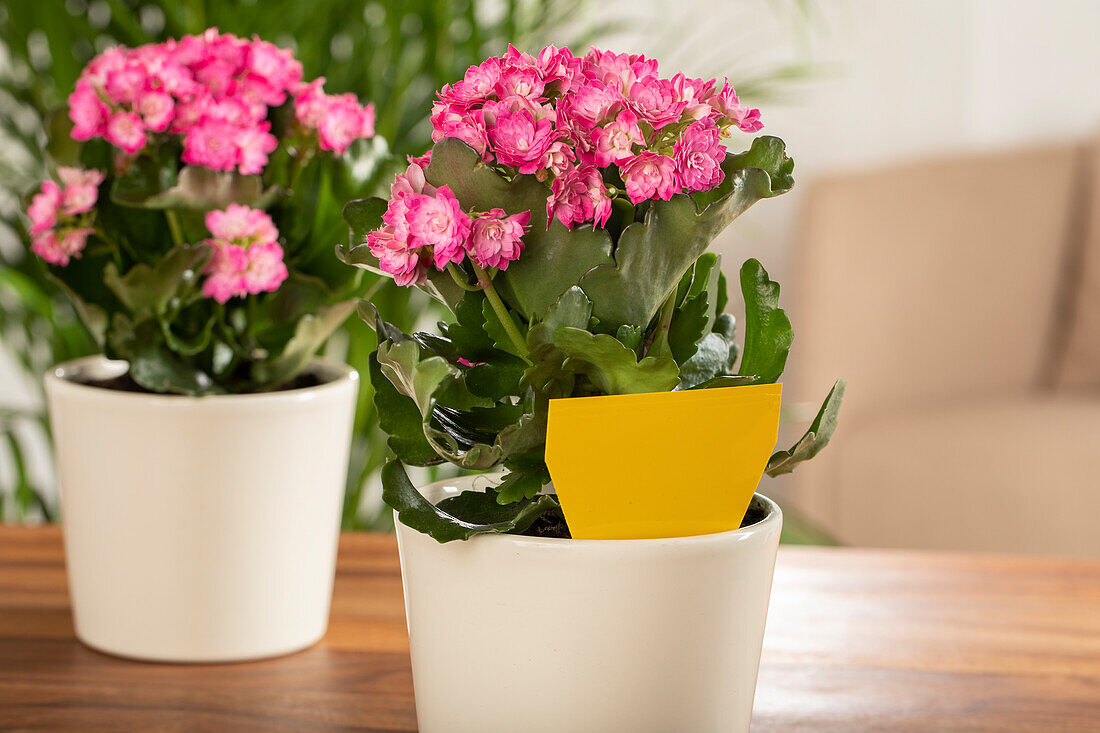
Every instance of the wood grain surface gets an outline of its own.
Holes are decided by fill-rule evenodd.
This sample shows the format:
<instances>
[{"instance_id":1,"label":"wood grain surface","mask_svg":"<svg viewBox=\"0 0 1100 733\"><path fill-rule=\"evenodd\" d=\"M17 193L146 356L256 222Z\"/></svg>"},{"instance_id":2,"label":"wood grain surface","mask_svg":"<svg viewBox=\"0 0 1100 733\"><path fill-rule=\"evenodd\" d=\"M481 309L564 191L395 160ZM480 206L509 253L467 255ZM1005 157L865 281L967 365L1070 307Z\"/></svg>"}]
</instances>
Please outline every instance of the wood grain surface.
<instances>
[{"instance_id":1,"label":"wood grain surface","mask_svg":"<svg viewBox=\"0 0 1100 733\"><path fill-rule=\"evenodd\" d=\"M1100 562L933 553L784 547L780 549L756 701L753 731L1100 731ZM325 640L307 651L273 660L245 664L180 666L129 662L90 651L73 638L59 529L0 527L0 730L149 731L415 731L416 725L396 544L392 536L363 534L343 536L330 628Z\"/></svg>"}]
</instances>

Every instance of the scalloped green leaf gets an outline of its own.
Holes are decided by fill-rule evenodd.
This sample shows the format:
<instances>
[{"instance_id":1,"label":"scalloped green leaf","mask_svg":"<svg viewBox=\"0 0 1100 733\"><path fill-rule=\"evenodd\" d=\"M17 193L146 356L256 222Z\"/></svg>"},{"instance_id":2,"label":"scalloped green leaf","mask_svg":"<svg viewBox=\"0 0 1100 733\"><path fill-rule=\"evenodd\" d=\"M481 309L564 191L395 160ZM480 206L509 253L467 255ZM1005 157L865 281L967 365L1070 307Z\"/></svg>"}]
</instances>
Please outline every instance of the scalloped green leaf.
<instances>
[{"instance_id":1,"label":"scalloped green leaf","mask_svg":"<svg viewBox=\"0 0 1100 733\"><path fill-rule=\"evenodd\" d=\"M792 448L774 453L769 460L764 472L773 477L792 472L797 465L816 456L829 442L837 427L839 411L846 387L846 381L840 378L833 386L807 431Z\"/></svg>"},{"instance_id":2,"label":"scalloped green leaf","mask_svg":"<svg viewBox=\"0 0 1100 733\"><path fill-rule=\"evenodd\" d=\"M253 362L252 377L259 389L271 389L285 383L301 372L329 337L355 309L357 303L349 300L320 308L316 313L303 315L296 323L293 335L279 354L272 359Z\"/></svg>"},{"instance_id":3,"label":"scalloped green leaf","mask_svg":"<svg viewBox=\"0 0 1100 733\"><path fill-rule=\"evenodd\" d=\"M492 495L472 501L469 497L461 499L465 494L476 492L466 492L438 506L431 504L412 484L400 461L393 460L382 468L383 500L398 513L398 519L407 526L430 536L441 543L467 539L478 534L493 533L521 532L545 512L555 509L559 506L554 497L542 496L533 501L500 506ZM457 514L465 514L469 519L460 518Z\"/></svg>"},{"instance_id":4,"label":"scalloped green leaf","mask_svg":"<svg viewBox=\"0 0 1100 733\"><path fill-rule=\"evenodd\" d=\"M785 311L779 307L780 285L769 278L768 274L759 261L750 258L743 265L740 273L741 287L746 310L744 354L737 374L758 376L760 383L774 383L782 375L793 339L793 329Z\"/></svg>"},{"instance_id":5,"label":"scalloped green leaf","mask_svg":"<svg viewBox=\"0 0 1100 733\"><path fill-rule=\"evenodd\" d=\"M423 429L423 419L414 401L399 392L382 372L375 353L371 353L368 362L369 377L374 388L373 398L378 414L379 425L388 437L387 444L397 457L406 464L421 466L437 464L443 461L425 437Z\"/></svg>"},{"instance_id":6,"label":"scalloped green leaf","mask_svg":"<svg viewBox=\"0 0 1100 733\"><path fill-rule=\"evenodd\" d=\"M213 253L213 249L207 244L180 245L173 248L153 266L142 263L133 266L121 277L114 262L107 263L103 272L103 281L126 307L137 317L163 313L170 300L179 295L186 288L193 288L204 265Z\"/></svg>"},{"instance_id":7,"label":"scalloped green leaf","mask_svg":"<svg viewBox=\"0 0 1100 733\"><path fill-rule=\"evenodd\" d=\"M554 345L569 357L565 368L584 374L605 394L626 394L671 391L679 382L679 371L674 360L667 357L645 357L639 361L634 352L624 346L614 338L605 334L595 335L577 328L565 327L557 330L554 335Z\"/></svg>"}]
</instances>

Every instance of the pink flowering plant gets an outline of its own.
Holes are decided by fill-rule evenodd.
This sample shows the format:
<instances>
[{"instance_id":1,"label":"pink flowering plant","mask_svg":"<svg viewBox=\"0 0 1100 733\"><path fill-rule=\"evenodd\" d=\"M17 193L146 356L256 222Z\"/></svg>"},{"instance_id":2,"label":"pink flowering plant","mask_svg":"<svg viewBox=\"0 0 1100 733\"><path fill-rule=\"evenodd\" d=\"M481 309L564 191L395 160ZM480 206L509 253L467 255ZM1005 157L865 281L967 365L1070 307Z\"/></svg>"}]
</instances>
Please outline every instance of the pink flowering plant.
<instances>
[{"instance_id":1,"label":"pink flowering plant","mask_svg":"<svg viewBox=\"0 0 1100 733\"><path fill-rule=\"evenodd\" d=\"M81 73L65 109L54 115L48 151L56 174L33 195L27 209L32 250L74 300L83 319L110 357L128 360L132 381L145 390L196 395L274 389L291 381L352 308L362 279L332 258L332 245L345 236L337 202L365 193L385 147L374 136L374 110L351 95L326 94L322 79L304 81L302 66L289 51L257 38L243 39L211 29L200 35L135 48L113 47L96 56Z\"/></svg>"},{"instance_id":2,"label":"pink flowering plant","mask_svg":"<svg viewBox=\"0 0 1100 733\"><path fill-rule=\"evenodd\" d=\"M444 542L486 532L525 532L537 521L562 520L556 498L540 492L551 479L543 459L548 401L554 398L713 388L776 382L782 374L793 335L790 322L778 304L779 288L755 259L744 263L739 276L747 314L744 342L738 341L718 255L705 251L716 235L755 202L791 189L793 164L777 137L755 137L744 153L727 151L732 137L761 130L759 111L742 105L729 82L660 75L655 60L595 50L582 57L551 46L533 56L515 50L469 69L462 80L442 88L432 118L436 146L395 178L388 199L356 199L344 208L352 239L340 253L344 262L388 274L400 285L420 287L452 309L454 318L436 333L402 334L364 301L359 314L376 328L380 342L369 366L380 418L395 457L383 470L384 497L405 523ZM477 472L502 467L508 472L494 492L467 492L433 506L412 487L403 465L429 465L443 461ZM844 386L839 380L801 441L771 457L767 473L782 474L819 452L832 435Z\"/></svg>"}]
</instances>

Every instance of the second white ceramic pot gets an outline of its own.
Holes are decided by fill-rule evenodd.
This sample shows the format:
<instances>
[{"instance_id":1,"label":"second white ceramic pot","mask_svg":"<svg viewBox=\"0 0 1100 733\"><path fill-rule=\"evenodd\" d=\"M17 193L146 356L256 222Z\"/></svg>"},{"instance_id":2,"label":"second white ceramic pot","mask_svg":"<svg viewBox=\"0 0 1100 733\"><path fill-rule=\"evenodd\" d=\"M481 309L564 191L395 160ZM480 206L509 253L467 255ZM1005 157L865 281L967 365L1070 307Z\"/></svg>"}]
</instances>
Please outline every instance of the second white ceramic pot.
<instances>
[{"instance_id":1,"label":"second white ceramic pot","mask_svg":"<svg viewBox=\"0 0 1100 733\"><path fill-rule=\"evenodd\" d=\"M750 507L753 524L735 531L686 538L631 540L543 539L510 535L484 535L445 544L397 523L410 641L418 721L421 733L563 733L726 733L749 729L775 558L782 524L781 510L769 499L756 494ZM433 503L471 488L484 490L491 478L475 476L431 484L422 490Z\"/></svg>"},{"instance_id":2,"label":"second white ceramic pot","mask_svg":"<svg viewBox=\"0 0 1100 733\"><path fill-rule=\"evenodd\" d=\"M86 645L112 654L147 660L178 662L220 662L268 657L301 649L319 641L327 628L358 376L347 366L316 360L305 371L317 378L317 386L265 393L194 398L119 391L85 383L124 374L127 364L95 356L59 365L45 377L58 464L67 565L76 634Z\"/></svg>"}]
</instances>

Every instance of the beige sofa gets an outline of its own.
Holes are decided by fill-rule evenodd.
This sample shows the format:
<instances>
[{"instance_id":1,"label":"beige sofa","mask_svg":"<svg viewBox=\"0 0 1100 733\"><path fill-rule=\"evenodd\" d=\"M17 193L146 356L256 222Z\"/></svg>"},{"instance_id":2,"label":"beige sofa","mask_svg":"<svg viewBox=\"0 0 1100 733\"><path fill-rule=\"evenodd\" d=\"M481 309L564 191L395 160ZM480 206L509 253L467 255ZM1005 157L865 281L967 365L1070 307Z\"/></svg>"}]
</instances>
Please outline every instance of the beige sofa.
<instances>
[{"instance_id":1,"label":"beige sofa","mask_svg":"<svg viewBox=\"0 0 1100 733\"><path fill-rule=\"evenodd\" d=\"M839 431L828 449L793 475L792 500L816 523L845 543L857 545L1100 556L1100 140L993 154L958 156L824 179L812 186L800 230L793 320L797 328L789 393L801 400L824 394L837 374L850 380Z\"/></svg>"}]
</instances>

